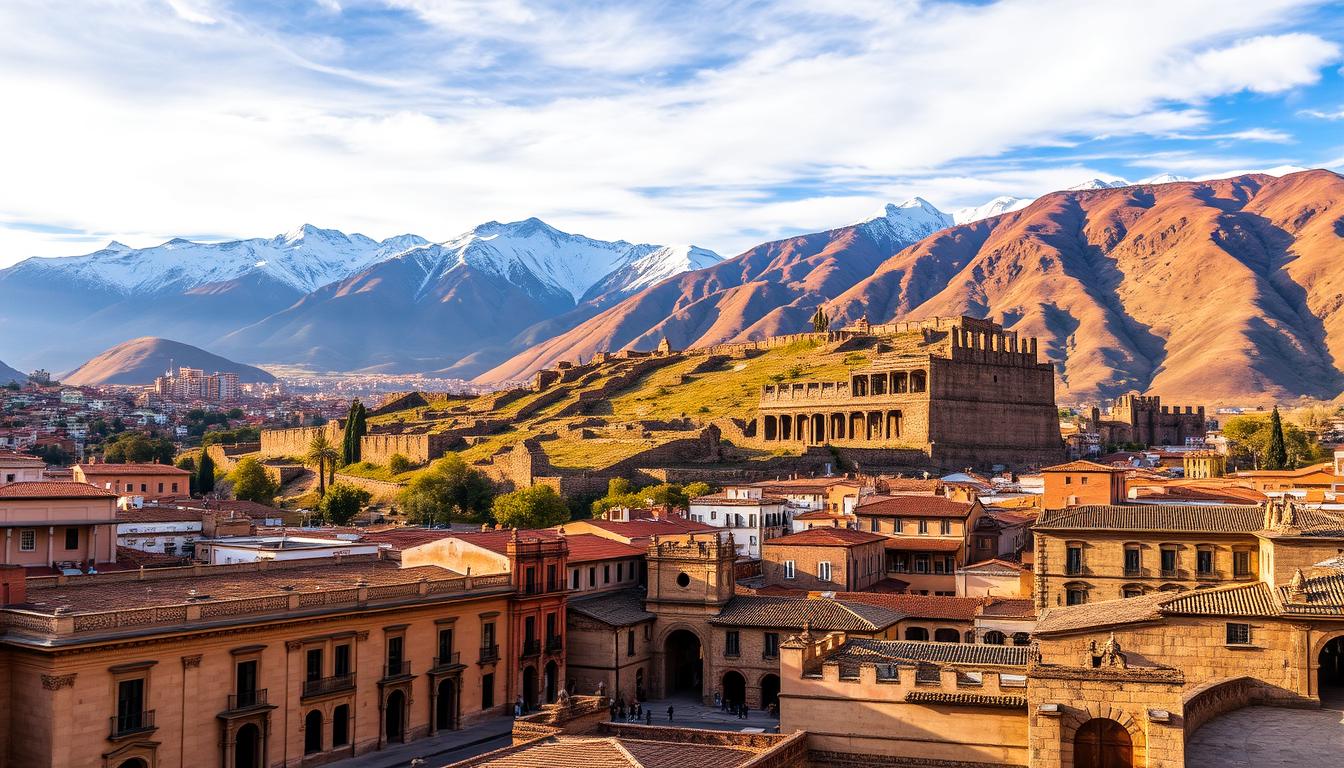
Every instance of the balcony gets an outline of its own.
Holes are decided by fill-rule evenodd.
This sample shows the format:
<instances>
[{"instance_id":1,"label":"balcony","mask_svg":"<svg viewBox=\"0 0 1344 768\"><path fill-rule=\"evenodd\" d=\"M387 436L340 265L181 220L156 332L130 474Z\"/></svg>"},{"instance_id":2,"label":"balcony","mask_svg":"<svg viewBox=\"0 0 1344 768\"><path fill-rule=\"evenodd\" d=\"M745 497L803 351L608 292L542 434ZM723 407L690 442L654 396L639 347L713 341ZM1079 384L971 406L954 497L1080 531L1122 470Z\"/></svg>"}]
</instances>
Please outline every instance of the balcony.
<instances>
[{"instance_id":1,"label":"balcony","mask_svg":"<svg viewBox=\"0 0 1344 768\"><path fill-rule=\"evenodd\" d=\"M109 739L119 739L138 734L148 733L156 730L154 709L138 712L132 712L115 715L110 718Z\"/></svg>"},{"instance_id":2,"label":"balcony","mask_svg":"<svg viewBox=\"0 0 1344 768\"><path fill-rule=\"evenodd\" d=\"M1179 577L1179 571L1175 568L1162 568L1160 573L1162 578L1167 579L1174 579Z\"/></svg>"},{"instance_id":3,"label":"balcony","mask_svg":"<svg viewBox=\"0 0 1344 768\"><path fill-rule=\"evenodd\" d=\"M1126 567L1124 570L1124 576L1128 578L1137 578L1142 576L1143 572L1141 568L1135 567Z\"/></svg>"},{"instance_id":4,"label":"balcony","mask_svg":"<svg viewBox=\"0 0 1344 768\"><path fill-rule=\"evenodd\" d=\"M525 657L540 655L541 645L540 640L536 639L527 639L523 641L521 656Z\"/></svg>"},{"instance_id":5,"label":"balcony","mask_svg":"<svg viewBox=\"0 0 1344 768\"><path fill-rule=\"evenodd\" d=\"M549 653L555 653L562 652L564 648L564 645L562 636L557 635L548 638L546 641L546 651Z\"/></svg>"},{"instance_id":6,"label":"balcony","mask_svg":"<svg viewBox=\"0 0 1344 768\"><path fill-rule=\"evenodd\" d=\"M353 689L355 685L355 678L353 674L345 674L307 680L303 683L302 697L308 697L319 696Z\"/></svg>"},{"instance_id":7,"label":"balcony","mask_svg":"<svg viewBox=\"0 0 1344 768\"><path fill-rule=\"evenodd\" d=\"M249 691L245 691L235 694L229 694L226 712L234 712L268 706L268 689L256 689Z\"/></svg>"},{"instance_id":8,"label":"balcony","mask_svg":"<svg viewBox=\"0 0 1344 768\"><path fill-rule=\"evenodd\" d=\"M437 669L459 666L461 665L460 656L460 652L454 652L444 656L438 656L434 658L433 667Z\"/></svg>"},{"instance_id":9,"label":"balcony","mask_svg":"<svg viewBox=\"0 0 1344 768\"><path fill-rule=\"evenodd\" d=\"M384 665L382 679L386 680L392 678L412 676L410 661L394 661Z\"/></svg>"},{"instance_id":10,"label":"balcony","mask_svg":"<svg viewBox=\"0 0 1344 768\"><path fill-rule=\"evenodd\" d=\"M481 646L480 653L479 662L480 664L496 662L499 660L499 648L498 644Z\"/></svg>"}]
</instances>

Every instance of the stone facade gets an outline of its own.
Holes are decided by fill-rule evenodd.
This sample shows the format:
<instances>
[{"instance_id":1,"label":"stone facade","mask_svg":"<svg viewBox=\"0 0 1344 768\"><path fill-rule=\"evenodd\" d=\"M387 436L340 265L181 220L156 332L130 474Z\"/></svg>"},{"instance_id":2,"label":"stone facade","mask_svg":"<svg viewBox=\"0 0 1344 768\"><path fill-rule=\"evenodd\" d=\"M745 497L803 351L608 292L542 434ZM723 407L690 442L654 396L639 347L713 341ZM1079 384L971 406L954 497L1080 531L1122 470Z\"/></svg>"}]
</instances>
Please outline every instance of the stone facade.
<instances>
[{"instance_id":1,"label":"stone facade","mask_svg":"<svg viewBox=\"0 0 1344 768\"><path fill-rule=\"evenodd\" d=\"M1036 339L1022 340L991 321L963 317L845 329L877 338L879 354L868 366L851 371L848 381L808 381L764 386L752 437L766 444L830 445L840 448L915 449L937 464L959 467L997 464L1024 465L1048 463L1064 455L1055 404L1053 365L1038 360Z\"/></svg>"},{"instance_id":2,"label":"stone facade","mask_svg":"<svg viewBox=\"0 0 1344 768\"><path fill-rule=\"evenodd\" d=\"M1160 445L1179 446L1186 445L1187 439L1196 438L1202 441L1206 433L1205 406L1164 406L1157 395L1146 396L1131 393L1120 396L1103 410L1099 407L1092 407L1090 417L1092 430L1099 434L1101 442L1106 445L1137 444L1147 447Z\"/></svg>"}]
</instances>

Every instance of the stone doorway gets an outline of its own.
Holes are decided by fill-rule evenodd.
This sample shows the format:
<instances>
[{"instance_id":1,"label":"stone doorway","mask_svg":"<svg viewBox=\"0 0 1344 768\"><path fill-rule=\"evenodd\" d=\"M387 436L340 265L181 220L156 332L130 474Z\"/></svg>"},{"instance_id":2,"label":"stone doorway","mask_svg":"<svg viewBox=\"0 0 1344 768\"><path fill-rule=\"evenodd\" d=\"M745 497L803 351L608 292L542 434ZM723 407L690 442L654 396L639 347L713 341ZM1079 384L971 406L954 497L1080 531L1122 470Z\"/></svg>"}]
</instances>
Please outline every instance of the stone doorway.
<instances>
[{"instance_id":1,"label":"stone doorway","mask_svg":"<svg viewBox=\"0 0 1344 768\"><path fill-rule=\"evenodd\" d=\"M405 741L406 694L399 689L393 691L387 696L384 722L385 728L385 738L388 743L399 743Z\"/></svg>"},{"instance_id":2,"label":"stone doorway","mask_svg":"<svg viewBox=\"0 0 1344 768\"><path fill-rule=\"evenodd\" d=\"M1325 644L1319 655L1318 682L1319 695L1322 702L1344 700L1344 636L1334 638Z\"/></svg>"},{"instance_id":3,"label":"stone doorway","mask_svg":"<svg viewBox=\"0 0 1344 768\"><path fill-rule=\"evenodd\" d=\"M724 674L722 680L722 695L724 700L732 705L739 705L745 702L746 692L746 682L744 677L736 671L729 671Z\"/></svg>"},{"instance_id":4,"label":"stone doorway","mask_svg":"<svg viewBox=\"0 0 1344 768\"><path fill-rule=\"evenodd\" d=\"M699 697L703 695L702 689L703 659L700 639L692 632L683 629L672 632L667 638L664 645L665 660L664 681L664 694L669 696L679 693L692 693Z\"/></svg>"},{"instance_id":5,"label":"stone doorway","mask_svg":"<svg viewBox=\"0 0 1344 768\"><path fill-rule=\"evenodd\" d=\"M779 701L780 679L777 675L771 674L767 674L761 680L761 707L769 710L772 705L776 706L775 713L777 710Z\"/></svg>"},{"instance_id":6,"label":"stone doorway","mask_svg":"<svg viewBox=\"0 0 1344 768\"><path fill-rule=\"evenodd\" d=\"M249 723L239 728L235 737L233 768L261 768L261 750L262 742L260 729L254 724Z\"/></svg>"},{"instance_id":7,"label":"stone doorway","mask_svg":"<svg viewBox=\"0 0 1344 768\"><path fill-rule=\"evenodd\" d=\"M1074 740L1074 768L1134 768L1132 739L1124 727L1114 720L1102 718L1095 718L1085 723L1077 730Z\"/></svg>"},{"instance_id":8,"label":"stone doorway","mask_svg":"<svg viewBox=\"0 0 1344 768\"><path fill-rule=\"evenodd\" d=\"M456 715L456 680L452 678L445 678L439 682L435 702L435 727L438 731L455 729Z\"/></svg>"}]
</instances>

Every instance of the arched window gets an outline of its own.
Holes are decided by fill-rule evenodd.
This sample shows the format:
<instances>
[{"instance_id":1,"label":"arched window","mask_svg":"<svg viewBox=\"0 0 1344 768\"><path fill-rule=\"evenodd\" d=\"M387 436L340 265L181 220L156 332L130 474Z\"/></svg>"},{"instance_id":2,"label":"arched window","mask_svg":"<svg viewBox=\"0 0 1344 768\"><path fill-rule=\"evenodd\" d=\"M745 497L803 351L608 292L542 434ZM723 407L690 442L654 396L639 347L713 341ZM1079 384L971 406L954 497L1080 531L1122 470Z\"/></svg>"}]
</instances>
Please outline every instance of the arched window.
<instances>
[{"instance_id":1,"label":"arched window","mask_svg":"<svg viewBox=\"0 0 1344 768\"><path fill-rule=\"evenodd\" d=\"M1006 636L1002 632L995 630L990 630L983 635L983 644L1004 645L1006 641Z\"/></svg>"},{"instance_id":2,"label":"arched window","mask_svg":"<svg viewBox=\"0 0 1344 768\"><path fill-rule=\"evenodd\" d=\"M306 755L322 752L322 744L323 716L320 710L310 710L304 719L304 751Z\"/></svg>"},{"instance_id":3,"label":"arched window","mask_svg":"<svg viewBox=\"0 0 1344 768\"><path fill-rule=\"evenodd\" d=\"M921 627L909 627L905 629L904 637L906 641L928 641L929 637L928 629Z\"/></svg>"},{"instance_id":4,"label":"arched window","mask_svg":"<svg viewBox=\"0 0 1344 768\"><path fill-rule=\"evenodd\" d=\"M1028 633L1024 632L1017 632L1012 635L1013 646L1026 646L1030 644L1030 637Z\"/></svg>"},{"instance_id":5,"label":"arched window","mask_svg":"<svg viewBox=\"0 0 1344 768\"><path fill-rule=\"evenodd\" d=\"M958 643L960 640L960 634L957 629L949 628L939 628L935 630L934 639L937 642Z\"/></svg>"},{"instance_id":6,"label":"arched window","mask_svg":"<svg viewBox=\"0 0 1344 768\"><path fill-rule=\"evenodd\" d=\"M333 736L332 741L333 748L348 746L349 742L349 705L343 704L338 706L333 710L332 725Z\"/></svg>"}]
</instances>

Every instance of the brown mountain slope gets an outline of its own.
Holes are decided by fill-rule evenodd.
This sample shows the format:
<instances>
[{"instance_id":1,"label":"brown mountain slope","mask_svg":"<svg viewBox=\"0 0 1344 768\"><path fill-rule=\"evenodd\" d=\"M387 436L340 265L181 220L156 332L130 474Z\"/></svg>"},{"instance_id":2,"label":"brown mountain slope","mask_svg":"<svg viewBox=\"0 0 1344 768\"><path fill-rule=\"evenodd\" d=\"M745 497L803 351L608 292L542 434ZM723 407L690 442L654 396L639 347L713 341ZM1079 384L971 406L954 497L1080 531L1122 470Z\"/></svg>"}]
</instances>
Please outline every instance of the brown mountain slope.
<instances>
[{"instance_id":1,"label":"brown mountain slope","mask_svg":"<svg viewBox=\"0 0 1344 768\"><path fill-rule=\"evenodd\" d=\"M483 376L508 380L559 360L609 349L653 347L665 333L674 346L701 345L806 329L807 318L823 298L835 321L958 314L992 317L1014 331L1041 338L1043 352L1057 363L1062 403L1110 396L1133 389L1157 392L1176 404L1337 396L1344 385L1344 177L1319 169L1278 178L1256 175L1209 182L1188 182L1049 194L1021 211L944 230L873 264L881 250L856 227L761 246L728 262L655 286ZM710 274L757 274L754 280L714 287ZM767 271L736 266L768 256L774 259Z\"/></svg>"},{"instance_id":2,"label":"brown mountain slope","mask_svg":"<svg viewBox=\"0 0 1344 768\"><path fill-rule=\"evenodd\" d=\"M241 383L274 382L274 376L259 368L234 362L196 347L172 340L153 337L141 337L124 342L104 351L73 371L61 377L64 383L77 386L108 385L144 385L152 383L169 368L189 367L202 369L207 375L219 372L228 372L237 374Z\"/></svg>"}]
</instances>

